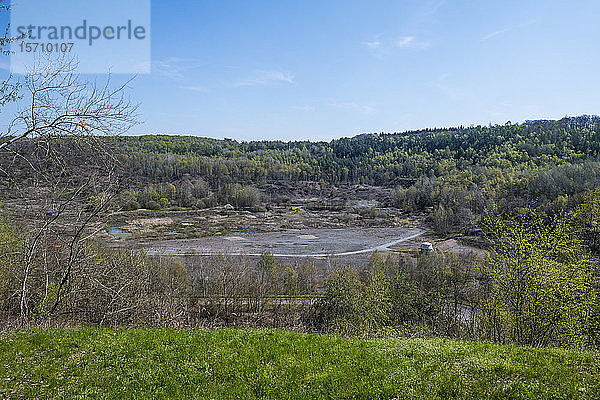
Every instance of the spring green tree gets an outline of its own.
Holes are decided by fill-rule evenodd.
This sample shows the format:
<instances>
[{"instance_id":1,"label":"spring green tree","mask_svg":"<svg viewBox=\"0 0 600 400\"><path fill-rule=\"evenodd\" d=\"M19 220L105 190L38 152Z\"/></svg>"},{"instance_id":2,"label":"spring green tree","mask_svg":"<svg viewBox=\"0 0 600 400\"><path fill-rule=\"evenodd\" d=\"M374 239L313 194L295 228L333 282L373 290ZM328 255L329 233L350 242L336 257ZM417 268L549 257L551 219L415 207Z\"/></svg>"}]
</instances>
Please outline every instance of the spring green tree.
<instances>
[{"instance_id":1,"label":"spring green tree","mask_svg":"<svg viewBox=\"0 0 600 400\"><path fill-rule=\"evenodd\" d=\"M593 272L594 263L578 234L577 224L572 215L560 214L553 217L544 216L532 209L525 209L512 216L487 218L488 237L492 244L492 249L483 265L483 271L489 279L489 294L483 301L482 327L492 339L502 342L512 342L534 346L563 345L576 346L585 344L595 302L595 280Z\"/></svg>"},{"instance_id":2,"label":"spring green tree","mask_svg":"<svg viewBox=\"0 0 600 400\"><path fill-rule=\"evenodd\" d=\"M582 202L576 209L574 213L574 218L576 222L576 225L580 231L583 241L593 253L600 254L600 188L597 188L585 194Z\"/></svg>"}]
</instances>

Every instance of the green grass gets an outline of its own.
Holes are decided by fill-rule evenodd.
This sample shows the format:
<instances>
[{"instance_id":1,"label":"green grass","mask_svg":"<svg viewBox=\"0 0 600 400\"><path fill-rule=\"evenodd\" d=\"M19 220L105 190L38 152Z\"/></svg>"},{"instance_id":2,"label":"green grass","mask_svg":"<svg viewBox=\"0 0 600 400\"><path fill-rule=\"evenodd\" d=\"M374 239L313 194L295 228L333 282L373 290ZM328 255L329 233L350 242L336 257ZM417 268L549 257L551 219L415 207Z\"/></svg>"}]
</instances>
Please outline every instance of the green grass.
<instances>
[{"instance_id":1,"label":"green grass","mask_svg":"<svg viewBox=\"0 0 600 400\"><path fill-rule=\"evenodd\" d=\"M284 399L333 398L391 399L396 398L466 398L509 399L513 398L584 399L600 399L600 353L554 349L535 349L484 343L447 340L395 339L370 340L346 339L334 336L306 335L283 331L225 330L203 331L163 330L112 330L83 328L72 330L21 331L0 333L0 398L67 398L150 399L154 398L243 399L263 398Z\"/></svg>"}]
</instances>

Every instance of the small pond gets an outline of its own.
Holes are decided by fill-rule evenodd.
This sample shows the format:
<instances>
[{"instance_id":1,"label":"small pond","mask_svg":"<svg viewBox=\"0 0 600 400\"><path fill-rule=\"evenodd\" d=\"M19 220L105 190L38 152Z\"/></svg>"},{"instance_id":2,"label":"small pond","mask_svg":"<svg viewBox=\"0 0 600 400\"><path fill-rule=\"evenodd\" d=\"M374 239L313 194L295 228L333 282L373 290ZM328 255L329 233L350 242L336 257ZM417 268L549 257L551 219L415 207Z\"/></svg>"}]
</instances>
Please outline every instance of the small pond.
<instances>
[{"instance_id":1,"label":"small pond","mask_svg":"<svg viewBox=\"0 0 600 400\"><path fill-rule=\"evenodd\" d=\"M117 227L111 227L107 229L107 232L111 235L122 238L127 238L132 236L132 233L124 231L121 228Z\"/></svg>"}]
</instances>

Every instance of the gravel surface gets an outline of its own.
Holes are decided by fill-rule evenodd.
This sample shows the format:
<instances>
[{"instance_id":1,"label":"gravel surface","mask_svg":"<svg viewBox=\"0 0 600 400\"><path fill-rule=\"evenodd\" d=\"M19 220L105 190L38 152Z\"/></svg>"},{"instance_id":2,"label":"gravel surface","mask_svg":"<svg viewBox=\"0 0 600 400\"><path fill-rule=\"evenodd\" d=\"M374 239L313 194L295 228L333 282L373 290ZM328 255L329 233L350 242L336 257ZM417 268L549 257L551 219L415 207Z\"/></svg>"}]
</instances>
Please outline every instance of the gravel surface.
<instances>
[{"instance_id":1,"label":"gravel surface","mask_svg":"<svg viewBox=\"0 0 600 400\"><path fill-rule=\"evenodd\" d=\"M370 253L376 250L385 251L392 247L401 248L403 244L413 246L415 241L425 232L421 229L413 228L367 228L365 229L319 229L287 230L279 232L263 233L240 233L224 236L217 236L193 239L179 239L144 243L142 246L148 255L207 255L217 253L254 256L269 252L278 257L312 257L347 256Z\"/></svg>"}]
</instances>

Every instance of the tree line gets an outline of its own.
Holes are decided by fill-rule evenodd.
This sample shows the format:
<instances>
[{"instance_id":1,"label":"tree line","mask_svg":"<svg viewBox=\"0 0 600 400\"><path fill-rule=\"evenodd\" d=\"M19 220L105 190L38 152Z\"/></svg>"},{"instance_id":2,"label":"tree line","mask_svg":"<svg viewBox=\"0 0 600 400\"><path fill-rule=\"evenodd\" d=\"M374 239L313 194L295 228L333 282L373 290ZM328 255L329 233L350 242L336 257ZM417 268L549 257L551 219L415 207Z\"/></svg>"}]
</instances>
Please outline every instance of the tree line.
<instances>
[{"instance_id":1,"label":"tree line","mask_svg":"<svg viewBox=\"0 0 600 400\"><path fill-rule=\"evenodd\" d=\"M203 208L235 202L235 190L251 193L248 207L257 209L272 201L260 191L261 186L274 183L292 186L308 181L337 186L376 185L392 191L385 205L409 214L421 213L428 215L430 224L441 234L461 233L472 234L478 229L485 209L494 206L507 210L530 205L541 206L547 211L573 206L585 191L594 189L600 182L600 118L593 116L581 116L552 121L530 121L520 124L433 129L389 134L368 134L325 142L238 141L176 136L109 137L101 139L118 155L124 176L129 180L129 191L124 193L122 204L129 209L136 207L156 209L169 206Z\"/></svg>"}]
</instances>

